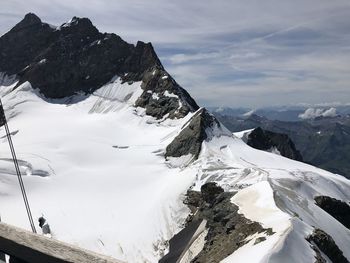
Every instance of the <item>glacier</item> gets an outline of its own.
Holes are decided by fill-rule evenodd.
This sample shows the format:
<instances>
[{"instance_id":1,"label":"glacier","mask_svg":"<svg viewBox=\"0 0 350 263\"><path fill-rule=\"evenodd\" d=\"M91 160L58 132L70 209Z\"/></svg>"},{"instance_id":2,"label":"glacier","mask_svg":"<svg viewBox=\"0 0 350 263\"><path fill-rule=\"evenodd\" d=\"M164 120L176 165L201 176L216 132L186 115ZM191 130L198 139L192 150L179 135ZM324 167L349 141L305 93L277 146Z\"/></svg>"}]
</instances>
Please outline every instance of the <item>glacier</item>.
<instances>
[{"instance_id":1,"label":"glacier","mask_svg":"<svg viewBox=\"0 0 350 263\"><path fill-rule=\"evenodd\" d=\"M330 196L346 202L350 201L350 181L341 176L275 154L257 150L248 146L237 136L213 130L210 138L202 143L202 148L197 161L188 156L164 158L165 148L181 131L195 113L189 113L185 118L157 120L145 114L145 109L133 105L141 93L141 82L123 83L117 77L90 95L77 95L67 99L47 99L27 82L14 89L16 81L2 74L0 91L13 140L33 214L36 219L43 215L49 222L54 238L64 241L129 262L157 262L167 251L167 241L184 227L184 223L190 211L183 202L187 189L199 190L205 182L215 182L226 191L237 192L230 201L239 207L239 212L249 219L258 222L264 227L271 227L275 234L265 237L266 241L254 245L254 240L264 234L253 235L248 242L226 258L222 262L282 262L313 262L316 254L305 239L316 226L331 235L346 257L350 260L350 231L331 216L314 204L314 197L320 195ZM1 127L0 176L0 205L1 221L30 230L21 195L3 127Z\"/></svg>"}]
</instances>

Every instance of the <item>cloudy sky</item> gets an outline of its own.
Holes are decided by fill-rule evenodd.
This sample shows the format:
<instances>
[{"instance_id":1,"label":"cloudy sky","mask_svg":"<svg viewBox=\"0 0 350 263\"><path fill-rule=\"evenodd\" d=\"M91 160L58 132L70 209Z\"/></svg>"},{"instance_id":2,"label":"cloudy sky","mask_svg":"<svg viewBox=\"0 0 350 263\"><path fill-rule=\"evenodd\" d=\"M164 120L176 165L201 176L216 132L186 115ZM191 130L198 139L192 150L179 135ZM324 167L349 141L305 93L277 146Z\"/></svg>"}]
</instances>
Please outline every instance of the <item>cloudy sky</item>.
<instances>
[{"instance_id":1,"label":"cloudy sky","mask_svg":"<svg viewBox=\"0 0 350 263\"><path fill-rule=\"evenodd\" d=\"M243 106L254 107L300 103L350 102L350 0L222 0L178 0L174 1L156 0L23 0L0 0L0 35L4 34L28 12L34 12L44 21L58 26L73 16L89 17L100 31L113 32L118 34L127 41L134 43L138 40L152 43L166 68L185 89L203 106Z\"/></svg>"}]
</instances>

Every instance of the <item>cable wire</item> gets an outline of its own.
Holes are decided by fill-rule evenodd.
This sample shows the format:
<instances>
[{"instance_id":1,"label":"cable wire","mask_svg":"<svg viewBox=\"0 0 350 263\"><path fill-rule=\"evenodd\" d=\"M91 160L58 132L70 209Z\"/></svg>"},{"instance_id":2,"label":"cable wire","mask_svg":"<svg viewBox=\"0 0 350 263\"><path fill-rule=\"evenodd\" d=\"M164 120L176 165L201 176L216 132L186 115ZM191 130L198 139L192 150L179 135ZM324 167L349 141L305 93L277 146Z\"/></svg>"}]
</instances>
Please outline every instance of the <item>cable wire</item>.
<instances>
[{"instance_id":1,"label":"cable wire","mask_svg":"<svg viewBox=\"0 0 350 263\"><path fill-rule=\"evenodd\" d=\"M23 181L18 162L13 144L11 136L7 122L1 99L0 100L0 115L3 119L3 124L5 128L6 132L6 134L13 159L14 164L18 179L23 198L28 217L32 230L33 233L37 233L35 227L30 207L29 203L25 189Z\"/></svg>"}]
</instances>

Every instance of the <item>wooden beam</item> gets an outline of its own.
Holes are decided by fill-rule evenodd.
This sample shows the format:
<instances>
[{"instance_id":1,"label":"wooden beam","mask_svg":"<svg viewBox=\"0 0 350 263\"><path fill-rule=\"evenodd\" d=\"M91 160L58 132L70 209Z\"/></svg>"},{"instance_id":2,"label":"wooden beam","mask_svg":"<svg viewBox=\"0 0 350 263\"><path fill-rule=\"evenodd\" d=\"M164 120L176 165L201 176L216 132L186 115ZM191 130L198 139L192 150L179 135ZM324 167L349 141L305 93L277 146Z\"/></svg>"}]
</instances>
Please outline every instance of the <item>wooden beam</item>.
<instances>
[{"instance_id":1,"label":"wooden beam","mask_svg":"<svg viewBox=\"0 0 350 263\"><path fill-rule=\"evenodd\" d=\"M43 262L48 263L66 263L68 262L73 263L77 262L96 263L122 263L121 261L86 250L57 240L40 235L31 233L31 232L6 224L0 222L0 250L6 254L14 256L17 258L25 261L31 263Z\"/></svg>"}]
</instances>

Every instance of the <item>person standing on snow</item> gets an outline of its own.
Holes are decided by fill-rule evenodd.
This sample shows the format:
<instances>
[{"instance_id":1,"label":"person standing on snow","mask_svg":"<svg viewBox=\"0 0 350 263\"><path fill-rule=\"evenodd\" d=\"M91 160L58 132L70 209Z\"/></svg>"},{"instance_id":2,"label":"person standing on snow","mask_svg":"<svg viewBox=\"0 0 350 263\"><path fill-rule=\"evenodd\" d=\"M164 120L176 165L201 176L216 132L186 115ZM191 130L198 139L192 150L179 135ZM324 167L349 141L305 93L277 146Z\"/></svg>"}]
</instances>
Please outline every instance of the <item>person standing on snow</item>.
<instances>
[{"instance_id":1,"label":"person standing on snow","mask_svg":"<svg viewBox=\"0 0 350 263\"><path fill-rule=\"evenodd\" d=\"M46 219L42 216L37 220L39 221L39 225L42 230L42 233L43 235L51 237L51 232L49 224L48 224Z\"/></svg>"}]
</instances>

